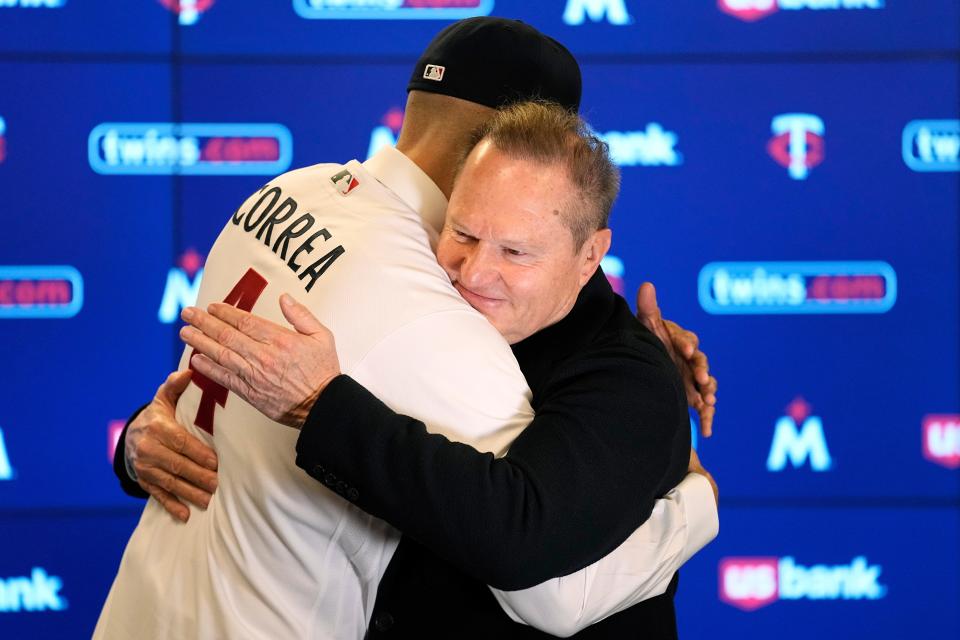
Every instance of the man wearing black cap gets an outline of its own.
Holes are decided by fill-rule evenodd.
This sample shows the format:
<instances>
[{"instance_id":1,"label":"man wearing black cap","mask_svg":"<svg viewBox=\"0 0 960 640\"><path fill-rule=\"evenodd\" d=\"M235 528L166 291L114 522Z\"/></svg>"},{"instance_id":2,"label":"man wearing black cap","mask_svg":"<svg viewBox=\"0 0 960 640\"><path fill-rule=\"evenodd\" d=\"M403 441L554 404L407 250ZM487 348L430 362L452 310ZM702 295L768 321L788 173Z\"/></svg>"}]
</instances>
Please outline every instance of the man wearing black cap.
<instances>
[{"instance_id":1,"label":"man wearing black cap","mask_svg":"<svg viewBox=\"0 0 960 640\"><path fill-rule=\"evenodd\" d=\"M282 293L294 294L336 333L341 367L396 409L422 418L431 430L500 456L531 417L524 382L502 339L457 296L431 256L456 171L456 159L474 127L489 119L494 107L530 94L555 99L575 110L579 97L579 73L569 52L519 23L483 19L461 23L441 34L418 65L397 150L386 149L365 164L317 165L276 178L239 208L211 251L199 301L205 303L222 300L272 320L295 320L296 308L287 297L279 309L274 301ZM377 583L396 544L396 532L350 505L361 500L361 489L315 464L308 470L333 492L300 473L291 460L295 434L284 432L206 377L197 374L176 405L177 421L190 426L193 436L180 444L187 457L172 460L146 450L178 429L170 417L170 403L190 378L176 373L151 405L130 423L126 449L141 483L154 497L130 543L97 629L97 637L144 636L143 620L155 626L153 635L274 637L287 636L357 637L370 617ZM220 487L206 511L193 511L186 526L174 526L162 509L187 517L174 494L204 504L183 482L202 485L209 481L194 463L206 450L196 437L217 447ZM676 518L686 518L691 503L676 498L660 502ZM598 553L594 549L555 559L558 570ZM517 73L503 73L519 54L538 61ZM451 84L465 67L475 80L459 88ZM295 389L309 374L287 376L283 384ZM658 557L661 562L674 561L686 551L677 548ZM674 419L667 428L675 430L684 451L683 430ZM479 58L489 64L462 67L461 60ZM571 63L576 77L554 71ZM179 465L181 480L163 473ZM374 628L390 626L382 615L374 620ZM667 462L674 475L686 465ZM651 505L636 504L636 513L649 512ZM633 529L643 518L624 517ZM604 560L632 553L622 548ZM121 481L126 472L118 454ZM499 594L509 604L513 594Z\"/></svg>"}]
</instances>

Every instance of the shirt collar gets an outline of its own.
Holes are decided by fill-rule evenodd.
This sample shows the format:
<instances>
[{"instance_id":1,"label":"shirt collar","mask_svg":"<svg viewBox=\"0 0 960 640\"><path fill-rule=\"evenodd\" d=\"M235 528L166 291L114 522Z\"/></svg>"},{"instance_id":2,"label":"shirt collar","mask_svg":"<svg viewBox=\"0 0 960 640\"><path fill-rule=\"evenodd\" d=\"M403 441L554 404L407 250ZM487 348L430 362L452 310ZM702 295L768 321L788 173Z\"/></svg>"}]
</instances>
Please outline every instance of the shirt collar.
<instances>
[{"instance_id":1,"label":"shirt collar","mask_svg":"<svg viewBox=\"0 0 960 640\"><path fill-rule=\"evenodd\" d=\"M447 200L442 191L424 171L405 155L392 146L386 146L363 163L363 167L411 208L419 213L423 220L440 233L444 224L447 205Z\"/></svg>"}]
</instances>

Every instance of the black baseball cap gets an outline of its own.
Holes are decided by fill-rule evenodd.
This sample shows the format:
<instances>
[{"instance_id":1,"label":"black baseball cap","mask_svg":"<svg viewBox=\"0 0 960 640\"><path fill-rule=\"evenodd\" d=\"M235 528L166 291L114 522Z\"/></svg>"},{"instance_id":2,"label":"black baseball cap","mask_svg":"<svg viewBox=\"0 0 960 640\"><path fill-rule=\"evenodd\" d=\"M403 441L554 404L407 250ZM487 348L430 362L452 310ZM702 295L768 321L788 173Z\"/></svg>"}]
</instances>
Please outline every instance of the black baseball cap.
<instances>
[{"instance_id":1,"label":"black baseball cap","mask_svg":"<svg viewBox=\"0 0 960 640\"><path fill-rule=\"evenodd\" d=\"M581 76L579 66L572 54L559 42L520 21L494 17L474 17L455 22L442 30L430 43L415 66L407 90L417 90L443 94L497 109L515 102L537 98L557 103L574 112L579 111L581 95Z\"/></svg>"}]
</instances>

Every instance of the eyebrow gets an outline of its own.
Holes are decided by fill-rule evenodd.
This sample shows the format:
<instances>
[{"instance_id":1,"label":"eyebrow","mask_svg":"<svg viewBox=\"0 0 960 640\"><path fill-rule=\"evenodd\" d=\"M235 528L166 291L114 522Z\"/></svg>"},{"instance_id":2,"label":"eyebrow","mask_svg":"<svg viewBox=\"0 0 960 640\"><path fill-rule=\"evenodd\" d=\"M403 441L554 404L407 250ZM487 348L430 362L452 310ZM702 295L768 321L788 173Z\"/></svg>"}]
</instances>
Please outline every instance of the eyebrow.
<instances>
[{"instance_id":1,"label":"eyebrow","mask_svg":"<svg viewBox=\"0 0 960 640\"><path fill-rule=\"evenodd\" d=\"M495 240L498 245L527 250L539 248L539 245L532 241L507 238L499 238ZM463 225L455 221L451 220L449 225L456 231L475 238L477 237L474 233Z\"/></svg>"}]
</instances>

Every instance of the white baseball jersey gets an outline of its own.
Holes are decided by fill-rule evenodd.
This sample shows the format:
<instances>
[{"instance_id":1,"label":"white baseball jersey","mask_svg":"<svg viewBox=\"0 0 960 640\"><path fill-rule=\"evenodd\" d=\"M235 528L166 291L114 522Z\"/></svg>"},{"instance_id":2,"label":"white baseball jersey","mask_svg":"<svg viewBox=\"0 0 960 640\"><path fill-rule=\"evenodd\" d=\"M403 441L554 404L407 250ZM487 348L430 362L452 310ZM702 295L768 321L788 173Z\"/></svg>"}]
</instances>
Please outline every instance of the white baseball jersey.
<instances>
[{"instance_id":1,"label":"white baseball jersey","mask_svg":"<svg viewBox=\"0 0 960 640\"><path fill-rule=\"evenodd\" d=\"M394 410L419 418L433 431L500 456L532 418L527 385L506 341L458 295L435 260L434 250L447 203L441 191L411 160L388 147L366 162L315 165L279 176L250 197L231 217L209 253L197 305L224 301L284 325L278 299L285 292L302 302L334 333L342 370L372 391ZM399 540L399 531L365 513L303 472L293 461L298 432L272 422L236 396L197 374L177 405L177 421L218 450L219 487L206 511L192 509L189 523L178 523L151 498L130 540L93 637L97 638L362 638L372 610L378 584ZM688 524L715 513L712 494L707 502L701 485L661 502L639 548L628 544L593 566L591 577L559 589L559 580L512 595L498 593L509 613L518 619L537 618L526 610L564 603L588 624L638 600L662 593L674 569L711 538L688 534ZM601 563L616 563L618 553L652 569L616 596L589 596ZM583 615L584 603L594 602L599 613ZM185 350L180 368L188 367L190 349ZM654 567L667 573L652 580Z\"/></svg>"}]
</instances>

